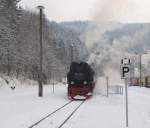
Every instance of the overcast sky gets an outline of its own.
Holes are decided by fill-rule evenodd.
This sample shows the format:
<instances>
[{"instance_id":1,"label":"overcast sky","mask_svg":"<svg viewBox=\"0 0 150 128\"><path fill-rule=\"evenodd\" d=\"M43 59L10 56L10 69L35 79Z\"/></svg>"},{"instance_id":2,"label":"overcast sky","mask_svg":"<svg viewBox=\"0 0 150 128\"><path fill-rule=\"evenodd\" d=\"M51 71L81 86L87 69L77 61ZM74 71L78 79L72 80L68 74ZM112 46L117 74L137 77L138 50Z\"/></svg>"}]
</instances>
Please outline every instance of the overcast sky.
<instances>
[{"instance_id":1,"label":"overcast sky","mask_svg":"<svg viewBox=\"0 0 150 128\"><path fill-rule=\"evenodd\" d=\"M101 11L100 8L102 8L106 9L106 12L109 13L112 11L114 11L112 15L116 18L114 19L121 22L150 22L150 0L22 0L21 3L22 6L27 9L31 9L35 10L36 6L40 4L43 4L41 5L45 6L45 11L47 18L49 18L51 20L61 21L80 20L92 20L99 11ZM102 10L103 12L99 12L101 13L105 15L105 10ZM111 11L108 11L107 10L112 7ZM119 4L116 3L118 2ZM109 5L106 4L111 4ZM105 7L102 6L107 6Z\"/></svg>"}]
</instances>

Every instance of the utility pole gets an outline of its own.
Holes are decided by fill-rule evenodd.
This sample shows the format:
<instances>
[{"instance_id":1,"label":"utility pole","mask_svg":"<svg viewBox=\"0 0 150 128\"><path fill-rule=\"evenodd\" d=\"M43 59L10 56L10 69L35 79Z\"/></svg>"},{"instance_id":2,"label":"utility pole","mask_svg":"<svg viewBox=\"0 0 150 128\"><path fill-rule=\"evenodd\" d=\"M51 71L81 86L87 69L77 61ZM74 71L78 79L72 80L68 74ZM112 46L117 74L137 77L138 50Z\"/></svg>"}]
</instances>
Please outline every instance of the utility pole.
<instances>
[{"instance_id":1,"label":"utility pole","mask_svg":"<svg viewBox=\"0 0 150 128\"><path fill-rule=\"evenodd\" d=\"M43 62L43 49L42 42L43 34L42 36L43 32L42 33L43 30L42 25L43 21L42 23L43 15L43 11L44 7L43 6L39 6L37 7L39 10L39 19L40 23L39 32L39 36L40 40L39 38L40 48L40 63L39 78L39 83L38 81L39 85L39 89L38 96L41 97L43 96L43 91L42 76L42 70L43 66L42 68Z\"/></svg>"}]
</instances>

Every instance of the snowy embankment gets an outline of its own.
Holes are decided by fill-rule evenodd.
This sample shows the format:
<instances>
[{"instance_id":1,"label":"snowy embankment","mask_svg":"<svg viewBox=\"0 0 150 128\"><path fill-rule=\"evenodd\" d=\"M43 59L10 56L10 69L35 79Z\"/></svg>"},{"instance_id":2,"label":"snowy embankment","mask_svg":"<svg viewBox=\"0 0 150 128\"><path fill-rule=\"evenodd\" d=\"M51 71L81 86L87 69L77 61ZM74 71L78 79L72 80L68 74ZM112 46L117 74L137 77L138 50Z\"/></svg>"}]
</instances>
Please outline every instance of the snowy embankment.
<instances>
[{"instance_id":1,"label":"snowy embankment","mask_svg":"<svg viewBox=\"0 0 150 128\"><path fill-rule=\"evenodd\" d=\"M67 98L67 89L65 85L59 84L55 86L55 93L53 94L52 87L53 86L49 85L44 86L44 96L41 98L37 97L38 93L38 89L37 86L16 86L16 90L12 90L8 87L4 87L0 86L0 128L26 128L37 121L43 117L69 101ZM110 95L108 98L99 94L95 94L92 98L84 103L81 107L65 125L64 128L125 128L125 97L120 95ZM129 128L150 128L150 89L146 88L134 87L130 87L129 90ZM55 128L56 126L55 122L50 121L50 127ZM44 123L42 128L44 128ZM61 119L61 114L60 117Z\"/></svg>"},{"instance_id":2,"label":"snowy embankment","mask_svg":"<svg viewBox=\"0 0 150 128\"><path fill-rule=\"evenodd\" d=\"M66 87L62 86L62 84L55 85L57 86L57 89L55 90L55 94L53 94L52 87L52 86L45 85L44 88L44 94L43 98L39 98L38 95L38 86L34 85L34 86L30 83L35 84L35 82L29 80L24 83L28 84L27 83L30 85L19 85L21 82L14 79L12 80L15 81L15 85L10 79L6 79L10 82L12 82L12 84L6 84L4 80L2 79L0 87L0 128L26 128L40 119L48 113L65 103L69 101L68 100L66 96ZM9 87L13 86L17 87L13 90Z\"/></svg>"},{"instance_id":3,"label":"snowy embankment","mask_svg":"<svg viewBox=\"0 0 150 128\"><path fill-rule=\"evenodd\" d=\"M126 127L125 112L125 98L124 96L114 95L110 95L109 98L102 96L98 95L95 95L92 99L86 102L86 105L83 105L79 113L70 121L70 125L69 127L69 123L67 128L124 128ZM129 128L150 128L150 89L144 88L134 87L130 87L129 90Z\"/></svg>"}]
</instances>

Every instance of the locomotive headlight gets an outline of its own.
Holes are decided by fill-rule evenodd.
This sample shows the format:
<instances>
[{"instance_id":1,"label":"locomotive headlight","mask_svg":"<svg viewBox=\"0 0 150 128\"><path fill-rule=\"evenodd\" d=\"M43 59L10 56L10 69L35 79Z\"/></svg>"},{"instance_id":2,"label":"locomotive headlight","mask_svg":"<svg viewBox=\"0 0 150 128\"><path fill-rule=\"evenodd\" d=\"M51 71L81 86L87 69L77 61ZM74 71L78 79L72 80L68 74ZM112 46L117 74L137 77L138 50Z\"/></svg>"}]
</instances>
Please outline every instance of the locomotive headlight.
<instances>
[{"instance_id":1,"label":"locomotive headlight","mask_svg":"<svg viewBox=\"0 0 150 128\"><path fill-rule=\"evenodd\" d=\"M69 82L73 85L74 83L74 81Z\"/></svg>"},{"instance_id":2,"label":"locomotive headlight","mask_svg":"<svg viewBox=\"0 0 150 128\"><path fill-rule=\"evenodd\" d=\"M86 85L87 83L87 81L84 81L83 84Z\"/></svg>"}]
</instances>

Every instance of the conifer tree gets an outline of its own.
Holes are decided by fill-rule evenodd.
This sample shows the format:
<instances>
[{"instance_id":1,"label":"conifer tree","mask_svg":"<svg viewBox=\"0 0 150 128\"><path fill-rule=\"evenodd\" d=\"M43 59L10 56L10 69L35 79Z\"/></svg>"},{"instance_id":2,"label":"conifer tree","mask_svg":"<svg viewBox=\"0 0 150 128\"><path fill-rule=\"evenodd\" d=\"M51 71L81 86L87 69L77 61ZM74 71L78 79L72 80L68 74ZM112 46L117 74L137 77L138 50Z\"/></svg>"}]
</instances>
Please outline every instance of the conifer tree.
<instances>
[{"instance_id":1,"label":"conifer tree","mask_svg":"<svg viewBox=\"0 0 150 128\"><path fill-rule=\"evenodd\" d=\"M17 43L18 27L18 24L20 15L20 11L17 5L19 1L20 0L0 0L0 33L0 45L1 49L3 49L1 53L2 57L1 58L1 68L5 70L4 71L5 73L6 71L9 76L10 74L12 68L12 66L14 70L16 67L16 52L15 48Z\"/></svg>"}]
</instances>

